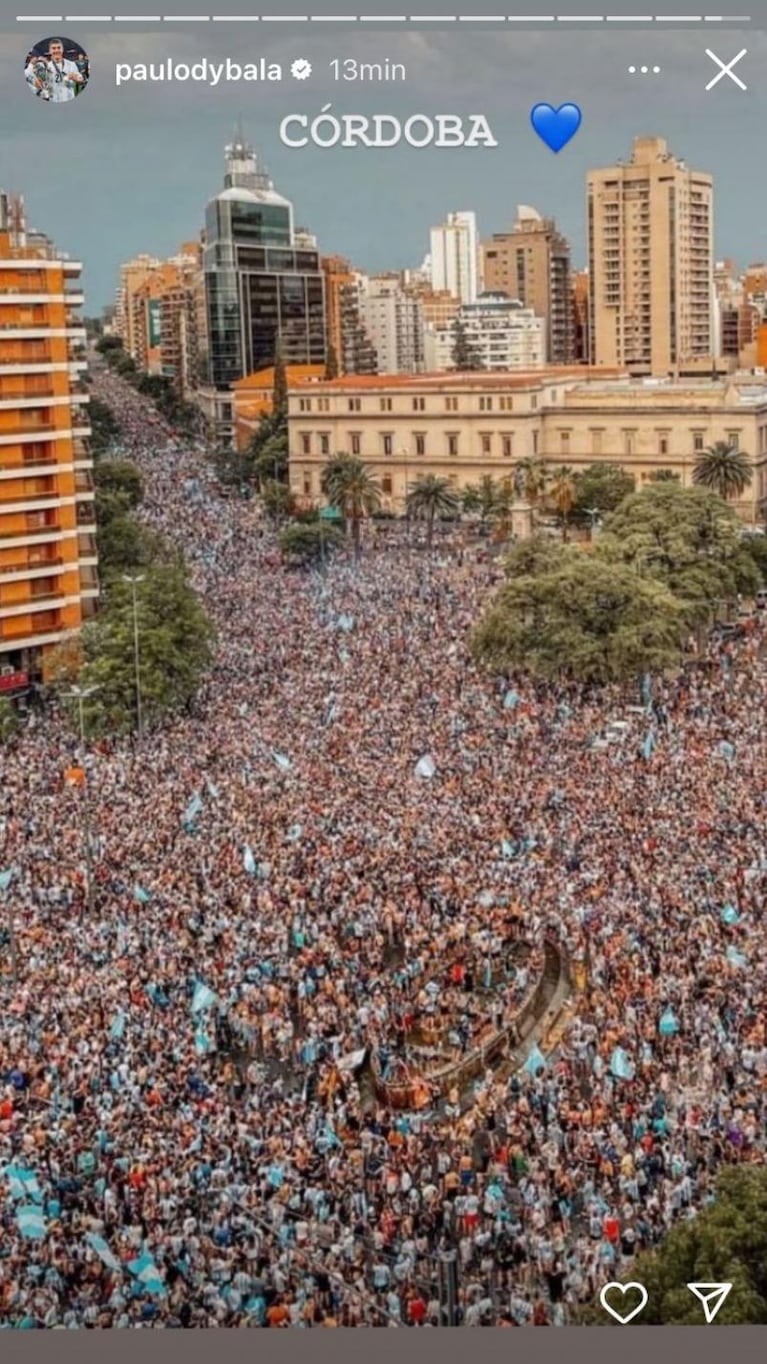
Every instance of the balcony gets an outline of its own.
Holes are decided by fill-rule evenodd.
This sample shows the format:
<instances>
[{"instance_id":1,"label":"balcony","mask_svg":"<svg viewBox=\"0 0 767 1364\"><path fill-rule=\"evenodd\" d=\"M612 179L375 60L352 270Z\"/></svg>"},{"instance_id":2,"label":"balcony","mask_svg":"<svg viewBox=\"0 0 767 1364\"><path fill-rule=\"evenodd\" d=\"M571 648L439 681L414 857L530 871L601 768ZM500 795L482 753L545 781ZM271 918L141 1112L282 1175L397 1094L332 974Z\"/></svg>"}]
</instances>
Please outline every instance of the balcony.
<instances>
[{"instance_id":1,"label":"balcony","mask_svg":"<svg viewBox=\"0 0 767 1364\"><path fill-rule=\"evenodd\" d=\"M76 520L78 528L96 528L95 506L87 501L82 502L78 501L76 505Z\"/></svg>"}]
</instances>

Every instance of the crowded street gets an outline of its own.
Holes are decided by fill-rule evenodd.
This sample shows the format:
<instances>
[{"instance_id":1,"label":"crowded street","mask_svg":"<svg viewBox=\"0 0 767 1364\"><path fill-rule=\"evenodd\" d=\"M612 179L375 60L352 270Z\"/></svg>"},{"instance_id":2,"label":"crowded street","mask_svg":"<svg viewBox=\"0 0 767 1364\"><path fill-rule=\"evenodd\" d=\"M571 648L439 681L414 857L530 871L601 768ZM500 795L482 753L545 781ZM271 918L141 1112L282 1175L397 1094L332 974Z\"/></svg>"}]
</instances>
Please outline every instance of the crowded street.
<instances>
[{"instance_id":1,"label":"crowded street","mask_svg":"<svg viewBox=\"0 0 767 1364\"><path fill-rule=\"evenodd\" d=\"M256 501L222 496L204 447L179 441L126 383L98 368L92 386L121 424L121 454L140 466L146 489L140 517L180 547L217 633L215 664L190 710L140 737L85 743L55 707L35 712L0 756L0 1327L68 1328L436 1326L447 1323L446 1271L453 1258L456 1325L566 1325L644 1250L709 1202L721 1166L765 1159L767 678L761 626L726 654L653 683L652 713L620 690L559 690L480 673L470 659L470 633L504 571L481 543L364 543L360 562L343 553L320 573L288 568ZM509 1025L542 978L545 943L553 944L566 972L560 1028L511 1041L505 1055L444 1096L434 1087L409 1109L388 1107L370 1067L409 1066L411 1037L443 1037L450 1062L477 1047L485 1021ZM85 787L64 781L75 760L86 769ZM87 859L82 804L87 799L93 853ZM599 741L614 720L625 721L618 742Z\"/></svg>"}]
</instances>

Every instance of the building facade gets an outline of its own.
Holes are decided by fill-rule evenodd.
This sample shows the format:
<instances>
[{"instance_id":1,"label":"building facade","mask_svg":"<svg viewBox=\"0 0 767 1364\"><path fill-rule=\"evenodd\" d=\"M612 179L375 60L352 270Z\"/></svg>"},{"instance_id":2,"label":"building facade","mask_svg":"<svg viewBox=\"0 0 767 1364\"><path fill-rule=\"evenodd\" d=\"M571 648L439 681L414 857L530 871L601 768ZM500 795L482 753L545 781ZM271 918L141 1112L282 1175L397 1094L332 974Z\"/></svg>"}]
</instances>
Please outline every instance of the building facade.
<instances>
[{"instance_id":1,"label":"building facade","mask_svg":"<svg viewBox=\"0 0 767 1364\"><path fill-rule=\"evenodd\" d=\"M518 206L516 222L510 232L495 234L482 245L482 266L485 291L505 293L509 298L518 300L535 314L543 318L546 325L546 359L550 364L571 364L576 358L575 350L570 245L551 219L545 219L532 207Z\"/></svg>"},{"instance_id":2,"label":"building facade","mask_svg":"<svg viewBox=\"0 0 767 1364\"><path fill-rule=\"evenodd\" d=\"M587 173L590 300L590 357L595 365L619 366L634 375L659 377L711 373L716 354L713 265L713 181L710 175L690 170L669 152L666 142L659 138L636 138L630 161Z\"/></svg>"},{"instance_id":3,"label":"building facade","mask_svg":"<svg viewBox=\"0 0 767 1364\"><path fill-rule=\"evenodd\" d=\"M21 209L0 192L0 679L19 674L34 678L44 674L45 654L96 610L98 587L92 461L89 444L88 393L81 378L86 370L85 331L76 314L84 299L79 281L82 267L38 238L32 243L24 230Z\"/></svg>"},{"instance_id":4,"label":"building facade","mask_svg":"<svg viewBox=\"0 0 767 1364\"><path fill-rule=\"evenodd\" d=\"M426 369L432 371L454 370L455 327L458 322L463 328L467 344L476 357L478 367L486 371L531 370L545 365L546 331L544 320L504 293L482 293L475 303L460 306L452 322L446 326L427 328L425 343Z\"/></svg>"},{"instance_id":5,"label":"building facade","mask_svg":"<svg viewBox=\"0 0 767 1364\"><path fill-rule=\"evenodd\" d=\"M208 384L220 398L220 434L230 440L233 432L230 387L237 379L273 364L279 346L286 364L326 364L326 342L324 278L316 245L310 245L303 232L294 232L293 206L275 191L272 181L258 166L254 150L239 139L226 149L225 188L207 205L204 237L203 264L207 310Z\"/></svg>"},{"instance_id":6,"label":"building facade","mask_svg":"<svg viewBox=\"0 0 767 1364\"><path fill-rule=\"evenodd\" d=\"M430 236L430 270L432 291L446 291L465 304L474 302L481 287L479 242L476 215L469 211L449 212L446 222L432 228Z\"/></svg>"},{"instance_id":7,"label":"building facade","mask_svg":"<svg viewBox=\"0 0 767 1364\"><path fill-rule=\"evenodd\" d=\"M753 523L767 493L767 380L757 375L738 374L725 380L637 381L614 371L572 367L516 375L438 374L346 378L329 383L298 386L289 392L289 441L291 486L298 496L320 501L320 475L328 455L342 449L359 456L381 480L387 506L402 510L407 484L425 472L445 477L458 490L488 475L500 480L512 476L517 463L537 457L554 466L568 465L576 472L596 462L616 463L634 475L639 488L658 470L672 470L685 486L691 484L696 458L717 440L735 444L750 455L755 465L754 480L736 507L743 519Z\"/></svg>"}]
</instances>

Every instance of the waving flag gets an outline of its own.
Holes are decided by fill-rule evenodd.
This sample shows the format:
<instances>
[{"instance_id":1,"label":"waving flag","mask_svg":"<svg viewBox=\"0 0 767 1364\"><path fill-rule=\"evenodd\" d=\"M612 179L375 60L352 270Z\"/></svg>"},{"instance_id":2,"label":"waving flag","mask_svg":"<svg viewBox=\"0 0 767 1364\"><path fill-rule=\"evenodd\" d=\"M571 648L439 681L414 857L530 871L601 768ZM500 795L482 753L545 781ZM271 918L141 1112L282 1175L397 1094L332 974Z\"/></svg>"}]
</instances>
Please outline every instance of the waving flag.
<instances>
[{"instance_id":1,"label":"waving flag","mask_svg":"<svg viewBox=\"0 0 767 1364\"><path fill-rule=\"evenodd\" d=\"M672 1009L670 1007L666 1009L659 1022L658 1029L660 1034L664 1036L670 1036L676 1034L679 1030L679 1023Z\"/></svg>"},{"instance_id":2,"label":"waving flag","mask_svg":"<svg viewBox=\"0 0 767 1364\"><path fill-rule=\"evenodd\" d=\"M208 792L213 799L218 799L219 795L219 790L209 778L206 778L206 785Z\"/></svg>"},{"instance_id":3,"label":"waving flag","mask_svg":"<svg viewBox=\"0 0 767 1364\"><path fill-rule=\"evenodd\" d=\"M721 922L729 927L739 923L739 915L734 905L728 902L722 909L720 913Z\"/></svg>"},{"instance_id":4,"label":"waving flag","mask_svg":"<svg viewBox=\"0 0 767 1364\"><path fill-rule=\"evenodd\" d=\"M290 829L287 836L289 841L294 842L299 842L302 836L303 829L301 824L294 824Z\"/></svg>"},{"instance_id":5,"label":"waving flag","mask_svg":"<svg viewBox=\"0 0 767 1364\"><path fill-rule=\"evenodd\" d=\"M284 754L273 750L272 756L277 766L284 770L290 769L291 765L291 760Z\"/></svg>"},{"instance_id":6,"label":"waving flag","mask_svg":"<svg viewBox=\"0 0 767 1364\"><path fill-rule=\"evenodd\" d=\"M119 1008L110 1027L110 1039L117 1041L121 1040L124 1034L126 1021L126 1012Z\"/></svg>"},{"instance_id":7,"label":"waving flag","mask_svg":"<svg viewBox=\"0 0 767 1364\"><path fill-rule=\"evenodd\" d=\"M204 1025L200 1022L195 1029L194 1040L195 1052L199 1055L207 1055L212 1049L212 1042Z\"/></svg>"},{"instance_id":8,"label":"waving flag","mask_svg":"<svg viewBox=\"0 0 767 1364\"><path fill-rule=\"evenodd\" d=\"M207 986L202 981L196 981L191 1007L191 1013L196 1014L213 1007L217 1001L217 995Z\"/></svg>"},{"instance_id":9,"label":"waving flag","mask_svg":"<svg viewBox=\"0 0 767 1364\"><path fill-rule=\"evenodd\" d=\"M16 1213L16 1222L21 1235L27 1239L43 1239L46 1234L46 1223L41 1209L33 1204L26 1204L17 1206Z\"/></svg>"},{"instance_id":10,"label":"waving flag","mask_svg":"<svg viewBox=\"0 0 767 1364\"><path fill-rule=\"evenodd\" d=\"M730 742L722 739L717 747L718 754L725 759L729 765L733 764L735 757L735 746Z\"/></svg>"},{"instance_id":11,"label":"waving flag","mask_svg":"<svg viewBox=\"0 0 767 1364\"><path fill-rule=\"evenodd\" d=\"M748 963L747 958L742 954L733 946L728 946L726 953L726 957L729 964L738 968L744 968Z\"/></svg>"},{"instance_id":12,"label":"waving flag","mask_svg":"<svg viewBox=\"0 0 767 1364\"><path fill-rule=\"evenodd\" d=\"M8 888L11 882L13 875L13 869L7 869L0 872L0 893L4 893Z\"/></svg>"},{"instance_id":13,"label":"waving flag","mask_svg":"<svg viewBox=\"0 0 767 1364\"><path fill-rule=\"evenodd\" d=\"M9 1164L4 1172L9 1183L11 1197L15 1201L28 1199L36 1203L42 1203L42 1195L36 1174L32 1171L16 1164Z\"/></svg>"},{"instance_id":14,"label":"waving flag","mask_svg":"<svg viewBox=\"0 0 767 1364\"><path fill-rule=\"evenodd\" d=\"M523 1069L529 1075L536 1076L538 1072L547 1068L547 1062L536 1043L531 1050L524 1064Z\"/></svg>"},{"instance_id":15,"label":"waving flag","mask_svg":"<svg viewBox=\"0 0 767 1364\"><path fill-rule=\"evenodd\" d=\"M133 897L136 902L143 904L147 904L151 899L151 893L139 885L141 884L136 883L133 892Z\"/></svg>"},{"instance_id":16,"label":"waving flag","mask_svg":"<svg viewBox=\"0 0 767 1364\"><path fill-rule=\"evenodd\" d=\"M501 843L501 851L504 857L509 858L513 858L516 854L516 845L505 839L503 839Z\"/></svg>"},{"instance_id":17,"label":"waving flag","mask_svg":"<svg viewBox=\"0 0 767 1364\"><path fill-rule=\"evenodd\" d=\"M132 1276L144 1287L149 1294L156 1296L165 1296L166 1289L157 1266L150 1255L144 1252L135 1259L128 1262L127 1267Z\"/></svg>"},{"instance_id":18,"label":"waving flag","mask_svg":"<svg viewBox=\"0 0 767 1364\"><path fill-rule=\"evenodd\" d=\"M182 822L187 832L192 832L198 817L202 810L202 798L198 791L192 798L185 811Z\"/></svg>"},{"instance_id":19,"label":"waving flag","mask_svg":"<svg viewBox=\"0 0 767 1364\"><path fill-rule=\"evenodd\" d=\"M651 758L655 748L655 735L653 730L649 730L643 742L642 751L643 758L648 762Z\"/></svg>"},{"instance_id":20,"label":"waving flag","mask_svg":"<svg viewBox=\"0 0 767 1364\"><path fill-rule=\"evenodd\" d=\"M425 755L418 760L415 766L415 774L422 778L430 779L435 775L436 767L434 760L430 755Z\"/></svg>"},{"instance_id":21,"label":"waving flag","mask_svg":"<svg viewBox=\"0 0 767 1364\"><path fill-rule=\"evenodd\" d=\"M346 614L341 614L337 620L337 625L339 629L345 632L348 632L352 630L354 626L354 618Z\"/></svg>"},{"instance_id":22,"label":"waving flag","mask_svg":"<svg viewBox=\"0 0 767 1364\"><path fill-rule=\"evenodd\" d=\"M617 1078L625 1080L632 1080L634 1077L635 1069L633 1063L624 1049L620 1047L616 1047L613 1052L610 1061L610 1069L613 1075Z\"/></svg>"},{"instance_id":23,"label":"waving flag","mask_svg":"<svg viewBox=\"0 0 767 1364\"><path fill-rule=\"evenodd\" d=\"M243 853L243 865L245 872L249 875L255 875L257 870L257 863L250 844L246 844Z\"/></svg>"},{"instance_id":24,"label":"waving flag","mask_svg":"<svg viewBox=\"0 0 767 1364\"><path fill-rule=\"evenodd\" d=\"M116 1274L120 1274L123 1269L117 1256L113 1255L106 1242L102 1236L97 1236L96 1232L88 1232L86 1238L87 1244L90 1244L91 1251L95 1251L102 1264L105 1264L107 1270L111 1270Z\"/></svg>"}]
</instances>

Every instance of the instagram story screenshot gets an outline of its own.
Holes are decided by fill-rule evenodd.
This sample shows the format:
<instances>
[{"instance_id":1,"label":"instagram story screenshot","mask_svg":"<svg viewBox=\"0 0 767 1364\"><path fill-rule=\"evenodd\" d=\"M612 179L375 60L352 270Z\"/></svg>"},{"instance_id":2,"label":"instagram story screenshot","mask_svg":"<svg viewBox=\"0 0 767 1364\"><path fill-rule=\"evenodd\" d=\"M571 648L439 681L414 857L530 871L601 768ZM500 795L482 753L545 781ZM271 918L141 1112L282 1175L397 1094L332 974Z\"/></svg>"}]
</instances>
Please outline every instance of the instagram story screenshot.
<instances>
[{"instance_id":1,"label":"instagram story screenshot","mask_svg":"<svg viewBox=\"0 0 767 1364\"><path fill-rule=\"evenodd\" d=\"M669 1L613 0L527 0L519 12L465 13L433 0L415 15L378 0L364 13L262 0L144 0L83 0L83 11L55 13L63 0L0 1L0 1330L222 1330L307 1330L394 1328L418 1351L414 1330L513 1327L564 1328L525 1342L587 1342L591 1361L617 1341L595 1327L695 1327L704 1356L711 1329L767 1325L767 180L767 16L760 0Z\"/></svg>"}]
</instances>

